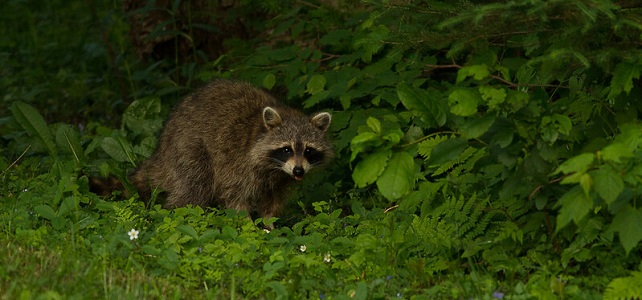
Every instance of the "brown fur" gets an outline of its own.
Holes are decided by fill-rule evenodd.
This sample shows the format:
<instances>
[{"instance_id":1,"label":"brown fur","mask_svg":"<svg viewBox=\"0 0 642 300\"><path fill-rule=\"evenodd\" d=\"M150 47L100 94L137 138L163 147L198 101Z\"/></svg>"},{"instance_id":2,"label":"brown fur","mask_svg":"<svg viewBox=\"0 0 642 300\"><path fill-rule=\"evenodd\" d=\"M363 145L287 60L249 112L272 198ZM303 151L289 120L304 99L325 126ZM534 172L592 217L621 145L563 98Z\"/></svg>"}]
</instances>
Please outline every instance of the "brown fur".
<instances>
[{"instance_id":1,"label":"brown fur","mask_svg":"<svg viewBox=\"0 0 642 300\"><path fill-rule=\"evenodd\" d=\"M279 215L284 205L285 190L290 183L303 176L293 176L290 167L271 159L269 153L286 145L304 145L314 148L323 154L323 160L307 167L306 172L310 167L326 163L332 156L331 148L325 137L325 132L330 122L330 115L322 112L308 117L299 111L281 104L266 92L243 82L223 80L216 80L187 97L173 110L163 129L156 152L129 177L141 194L149 195L151 189L159 188L167 192L166 208L174 208L191 204L205 207L217 205L250 212L255 211L261 216L267 218Z\"/></svg>"}]
</instances>

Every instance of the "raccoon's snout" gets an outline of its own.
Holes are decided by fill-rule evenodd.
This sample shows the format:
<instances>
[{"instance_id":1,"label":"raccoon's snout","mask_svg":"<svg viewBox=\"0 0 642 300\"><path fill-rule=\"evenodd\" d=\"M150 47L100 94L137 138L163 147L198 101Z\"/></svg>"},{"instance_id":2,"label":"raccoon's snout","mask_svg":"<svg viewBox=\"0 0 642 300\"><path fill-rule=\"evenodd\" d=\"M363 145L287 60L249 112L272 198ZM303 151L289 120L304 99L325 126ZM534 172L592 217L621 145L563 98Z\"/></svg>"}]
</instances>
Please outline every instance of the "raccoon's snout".
<instances>
[{"instance_id":1,"label":"raccoon's snout","mask_svg":"<svg viewBox=\"0 0 642 300\"><path fill-rule=\"evenodd\" d=\"M292 173L294 177L296 180L300 180L302 179L304 174L305 174L305 171L303 167L302 167L297 166L293 168Z\"/></svg>"}]
</instances>

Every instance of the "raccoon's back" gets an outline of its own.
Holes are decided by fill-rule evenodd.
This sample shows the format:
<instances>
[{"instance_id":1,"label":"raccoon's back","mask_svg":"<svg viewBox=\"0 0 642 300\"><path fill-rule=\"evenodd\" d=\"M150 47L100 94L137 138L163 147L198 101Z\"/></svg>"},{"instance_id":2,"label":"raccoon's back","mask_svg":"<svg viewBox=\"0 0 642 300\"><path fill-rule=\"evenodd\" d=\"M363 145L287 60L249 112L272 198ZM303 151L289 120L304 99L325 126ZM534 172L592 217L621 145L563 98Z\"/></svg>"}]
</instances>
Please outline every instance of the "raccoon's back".
<instances>
[{"instance_id":1,"label":"raccoon's back","mask_svg":"<svg viewBox=\"0 0 642 300\"><path fill-rule=\"evenodd\" d=\"M176 142L184 142L195 139L200 139L208 146L222 147L217 150L226 151L251 147L252 140L264 130L261 117L261 111L265 106L278 105L276 99L264 91L243 82L217 80L198 90L192 95L186 98L174 111L170 116L165 127L166 136L170 137Z\"/></svg>"}]
</instances>

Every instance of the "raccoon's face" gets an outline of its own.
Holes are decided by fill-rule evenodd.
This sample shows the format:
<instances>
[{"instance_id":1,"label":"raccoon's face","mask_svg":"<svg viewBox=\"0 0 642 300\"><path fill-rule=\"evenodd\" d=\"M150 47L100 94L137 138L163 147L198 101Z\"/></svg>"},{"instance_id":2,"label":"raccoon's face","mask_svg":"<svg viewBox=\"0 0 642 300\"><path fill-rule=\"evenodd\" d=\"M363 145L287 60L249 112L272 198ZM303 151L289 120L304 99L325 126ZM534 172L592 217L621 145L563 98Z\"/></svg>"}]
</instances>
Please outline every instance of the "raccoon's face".
<instances>
[{"instance_id":1,"label":"raccoon's face","mask_svg":"<svg viewBox=\"0 0 642 300\"><path fill-rule=\"evenodd\" d=\"M299 142L292 144L286 144L281 147L271 151L270 155L270 159L279 165L282 170L297 180L303 179L303 177L310 169L323 163L325 157L324 152L318 150L312 145Z\"/></svg>"},{"instance_id":2,"label":"raccoon's face","mask_svg":"<svg viewBox=\"0 0 642 300\"><path fill-rule=\"evenodd\" d=\"M311 169L324 163L332 154L330 147L325 138L325 133L330 123L331 117L329 113L322 112L309 117L299 113L295 114L281 114L271 107L266 107L263 111L263 118L264 124L268 131L265 142L272 145L268 151L269 160L274 167L283 171L296 180L302 180L304 175Z\"/></svg>"}]
</instances>

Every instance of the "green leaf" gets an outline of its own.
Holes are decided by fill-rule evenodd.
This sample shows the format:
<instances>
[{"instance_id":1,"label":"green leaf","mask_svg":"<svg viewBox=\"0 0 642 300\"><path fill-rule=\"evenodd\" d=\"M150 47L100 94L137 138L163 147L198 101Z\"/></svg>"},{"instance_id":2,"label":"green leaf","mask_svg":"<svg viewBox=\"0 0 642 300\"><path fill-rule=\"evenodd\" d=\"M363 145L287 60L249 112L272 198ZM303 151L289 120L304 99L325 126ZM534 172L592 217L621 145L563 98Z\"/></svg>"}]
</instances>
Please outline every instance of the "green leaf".
<instances>
[{"instance_id":1,"label":"green leaf","mask_svg":"<svg viewBox=\"0 0 642 300\"><path fill-rule=\"evenodd\" d=\"M52 220L57 217L57 216L54 210L48 205L38 205L34 207L34 211L44 218L50 220Z\"/></svg>"},{"instance_id":2,"label":"green leaf","mask_svg":"<svg viewBox=\"0 0 642 300\"><path fill-rule=\"evenodd\" d=\"M444 141L435 146L432 150L430 154L430 166L437 166L449 161L455 160L466 148L468 145L468 141L463 138L453 138Z\"/></svg>"},{"instance_id":3,"label":"green leaf","mask_svg":"<svg viewBox=\"0 0 642 300\"><path fill-rule=\"evenodd\" d=\"M590 167L596 156L592 153L584 153L579 155L578 155L569 159L563 163L556 169L555 173L561 173L567 174L575 172L584 172Z\"/></svg>"},{"instance_id":4,"label":"green leaf","mask_svg":"<svg viewBox=\"0 0 642 300\"><path fill-rule=\"evenodd\" d=\"M326 83L326 78L322 75L320 75L316 74L318 75L313 75L310 80L307 84L306 86L307 88L306 92L312 95L315 95L320 93L324 91Z\"/></svg>"},{"instance_id":5,"label":"green leaf","mask_svg":"<svg viewBox=\"0 0 642 300\"><path fill-rule=\"evenodd\" d=\"M609 145L603 148L600 152L601 158L606 161L612 161L610 162L620 163L620 158L634 157L633 151L626 145L621 143L616 142Z\"/></svg>"},{"instance_id":6,"label":"green leaf","mask_svg":"<svg viewBox=\"0 0 642 300\"><path fill-rule=\"evenodd\" d=\"M460 82L471 76L476 80L481 80L488 77L491 73L487 65L474 65L472 66L468 66L460 68L458 71L456 82Z\"/></svg>"},{"instance_id":7,"label":"green leaf","mask_svg":"<svg viewBox=\"0 0 642 300\"><path fill-rule=\"evenodd\" d=\"M366 125L367 123L368 127L372 129L372 131L378 135L380 135L382 131L381 124L381 122L377 119L372 117L368 117L367 121L366 119Z\"/></svg>"},{"instance_id":8,"label":"green leaf","mask_svg":"<svg viewBox=\"0 0 642 300\"><path fill-rule=\"evenodd\" d=\"M40 113L35 108L28 104L19 101L12 103L11 109L13 117L29 135L38 138L41 143L45 146L50 155L54 156L57 154L57 150L53 136L44 119Z\"/></svg>"},{"instance_id":9,"label":"green leaf","mask_svg":"<svg viewBox=\"0 0 642 300\"><path fill-rule=\"evenodd\" d=\"M392 152L390 149L382 149L369 155L359 162L356 166L353 172L352 177L356 185L361 188L366 186L376 181L383 172L386 167L389 158Z\"/></svg>"},{"instance_id":10,"label":"green leaf","mask_svg":"<svg viewBox=\"0 0 642 300\"><path fill-rule=\"evenodd\" d=\"M477 113L477 107L481 99L480 95L476 91L468 89L456 89L450 94L448 98L448 102L450 106L450 110L453 114L461 116L470 116Z\"/></svg>"},{"instance_id":11,"label":"green leaf","mask_svg":"<svg viewBox=\"0 0 642 300\"><path fill-rule=\"evenodd\" d=\"M620 240L627 254L636 247L638 243L642 240L642 223L642 211L628 205L626 207L622 208L614 217L609 229L613 231L618 232Z\"/></svg>"},{"instance_id":12,"label":"green leaf","mask_svg":"<svg viewBox=\"0 0 642 300\"><path fill-rule=\"evenodd\" d=\"M620 175L612 170L604 169L600 169L593 172L590 172L593 178L595 191L602 197L605 201L609 205L615 201L619 195L623 192L624 188L624 183Z\"/></svg>"},{"instance_id":13,"label":"green leaf","mask_svg":"<svg viewBox=\"0 0 642 300\"><path fill-rule=\"evenodd\" d=\"M111 157L115 160L119 162L130 162L134 165L136 165L133 156L133 149L130 143L126 139L121 136L114 137L107 137L102 140L101 144L101 148Z\"/></svg>"},{"instance_id":14,"label":"green leaf","mask_svg":"<svg viewBox=\"0 0 642 300\"><path fill-rule=\"evenodd\" d=\"M176 230L195 239L198 239L198 235L196 231L192 226L183 224L176 227Z\"/></svg>"},{"instance_id":15,"label":"green leaf","mask_svg":"<svg viewBox=\"0 0 642 300\"><path fill-rule=\"evenodd\" d=\"M445 109L442 104L440 97L440 93L436 90L432 89L428 91L410 86L406 83L400 83L397 87L397 95L404 106L416 116L418 116L427 124L433 124L439 127L444 125L447 117Z\"/></svg>"},{"instance_id":16,"label":"green leaf","mask_svg":"<svg viewBox=\"0 0 642 300\"><path fill-rule=\"evenodd\" d=\"M75 160L81 162L85 162L86 160L85 154L80 142L80 137L77 131L69 125L63 123L56 131L56 142L59 147L67 152L72 154Z\"/></svg>"},{"instance_id":17,"label":"green leaf","mask_svg":"<svg viewBox=\"0 0 642 300\"><path fill-rule=\"evenodd\" d=\"M506 90L503 88L497 89L490 86L480 86L479 91L481 95L482 100L485 101L491 110L497 109L499 105L503 103L506 100L507 96Z\"/></svg>"},{"instance_id":18,"label":"green leaf","mask_svg":"<svg viewBox=\"0 0 642 300\"><path fill-rule=\"evenodd\" d=\"M366 149L369 146L376 146L381 144L381 138L377 133L367 131L359 134L352 139L350 143L351 157L350 161L353 161L359 153Z\"/></svg>"},{"instance_id":19,"label":"green leaf","mask_svg":"<svg viewBox=\"0 0 642 300\"><path fill-rule=\"evenodd\" d=\"M593 207L593 202L591 198L585 195L581 188L576 186L564 194L558 201L557 206L561 206L557 218L557 226L556 231L562 230L572 219L577 224L590 212Z\"/></svg>"},{"instance_id":20,"label":"green leaf","mask_svg":"<svg viewBox=\"0 0 642 300\"><path fill-rule=\"evenodd\" d=\"M264 77L264 78L262 83L263 87L269 90L271 90L274 86L276 82L276 78L274 74L270 73Z\"/></svg>"},{"instance_id":21,"label":"green leaf","mask_svg":"<svg viewBox=\"0 0 642 300\"><path fill-rule=\"evenodd\" d=\"M642 72L642 65L638 64L632 64L625 62L620 62L616 67L613 73L610 85L610 91L608 97L608 99L614 100L617 96L624 92L628 94L633 87L633 83L634 79L639 79Z\"/></svg>"},{"instance_id":22,"label":"green leaf","mask_svg":"<svg viewBox=\"0 0 642 300\"><path fill-rule=\"evenodd\" d=\"M409 192L414 186L414 161L412 156L406 152L398 152L393 154L389 160L386 168L379 178L376 183L379 190L384 197L392 201L400 198Z\"/></svg>"},{"instance_id":23,"label":"green leaf","mask_svg":"<svg viewBox=\"0 0 642 300\"><path fill-rule=\"evenodd\" d=\"M148 97L136 100L129 105L123 114L122 125L132 131L132 132L144 134L146 136L155 136L156 132L158 132L162 126L162 118L160 118L161 106L160 97Z\"/></svg>"},{"instance_id":24,"label":"green leaf","mask_svg":"<svg viewBox=\"0 0 642 300\"><path fill-rule=\"evenodd\" d=\"M496 117L492 114L489 113L482 117L473 119L468 121L461 125L462 136L469 139L473 139L477 138L481 136L488 131L488 129L492 126L495 121Z\"/></svg>"}]
</instances>

